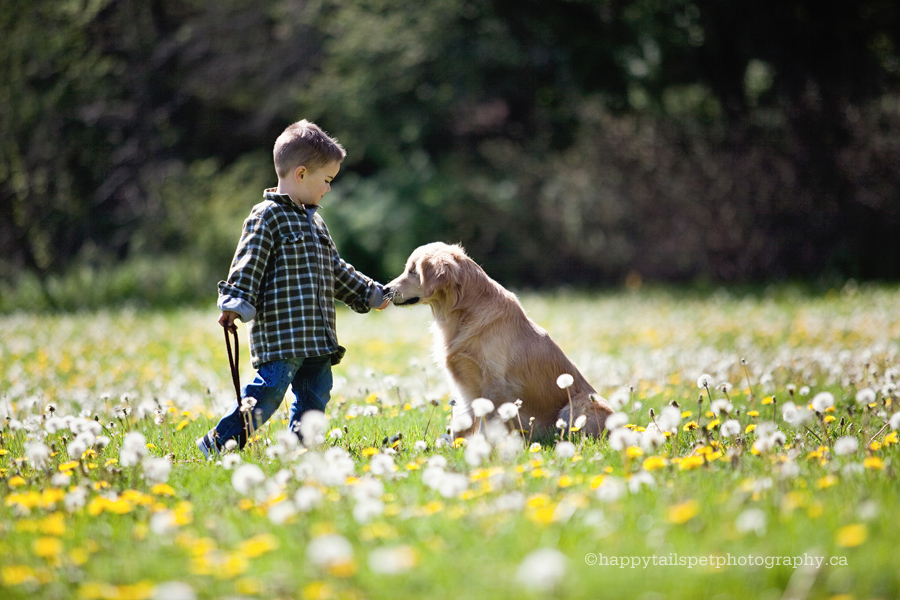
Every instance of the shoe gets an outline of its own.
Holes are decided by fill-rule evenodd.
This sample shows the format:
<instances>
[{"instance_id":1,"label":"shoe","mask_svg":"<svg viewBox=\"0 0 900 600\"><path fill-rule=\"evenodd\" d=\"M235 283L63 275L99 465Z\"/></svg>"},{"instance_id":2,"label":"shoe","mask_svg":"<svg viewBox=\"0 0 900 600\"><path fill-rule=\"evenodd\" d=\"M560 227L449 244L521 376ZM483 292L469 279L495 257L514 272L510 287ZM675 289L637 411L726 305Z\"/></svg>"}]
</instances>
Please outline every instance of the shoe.
<instances>
[{"instance_id":1,"label":"shoe","mask_svg":"<svg viewBox=\"0 0 900 600\"><path fill-rule=\"evenodd\" d=\"M197 439L196 444L198 448L203 454L207 461L218 459L219 452L218 447L213 437L215 431L213 430Z\"/></svg>"}]
</instances>

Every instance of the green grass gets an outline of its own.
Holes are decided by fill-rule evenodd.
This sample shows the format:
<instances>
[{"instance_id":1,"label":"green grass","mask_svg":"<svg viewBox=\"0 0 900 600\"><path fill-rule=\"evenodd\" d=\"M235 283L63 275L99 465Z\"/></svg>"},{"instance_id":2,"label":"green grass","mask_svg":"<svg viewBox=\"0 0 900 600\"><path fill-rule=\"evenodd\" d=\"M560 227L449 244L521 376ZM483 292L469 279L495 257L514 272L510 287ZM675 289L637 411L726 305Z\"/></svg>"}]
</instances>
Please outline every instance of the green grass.
<instances>
[{"instance_id":1,"label":"green grass","mask_svg":"<svg viewBox=\"0 0 900 600\"><path fill-rule=\"evenodd\" d=\"M552 443L502 457L497 449L480 466L467 463L465 447L437 447L448 420L448 387L430 355L429 311L424 308L360 315L340 311L340 339L350 352L337 370L328 427L344 434L306 452L292 446L283 458L266 457L286 426L280 412L240 456L242 465L257 464L267 480L245 497L231 483L237 469L201 461L193 441L213 425L234 396L216 313L208 311L108 311L61 315L16 314L0 317L0 435L0 595L4 598L149 598L166 596L166 582L184 582L198 598L514 598L545 597L897 598L900 593L900 562L897 558L898 444L888 421L898 410L894 381L900 377L900 289L865 286L815 295L781 287L750 296L720 291L705 295L651 289L636 293L523 295L525 308L569 354L604 396L622 398L629 423L639 433L673 401L684 413L677 432L655 450L615 450L609 440L574 439L578 451L572 459L558 457ZM696 379L703 373L733 386L728 394L741 434L723 438ZM147 481L144 465L122 466L120 451L126 433L142 432L151 457L167 457L172 466L164 487ZM50 404L56 416L96 418L109 442L92 455L67 455L76 433L48 418ZM826 390L835 396L834 408L795 428L781 418L788 400L804 407ZM447 459L443 472L460 474L465 489L446 495L426 485L428 461ZM329 472L312 467L330 447L340 448L352 461L351 477L323 483ZM520 565L537 549L554 549L563 560L558 576ZM760 454L752 451L760 425L774 421L786 442ZM323 565L315 547L334 539L348 543L353 553ZM396 471L383 472L382 439L399 433L404 437L391 458ZM294 503L299 489L317 489L322 499L306 513ZM27 459L37 440L54 452L41 467ZM857 439L857 449L838 455L834 446L841 436ZM822 556L826 563L819 569L782 564ZM242 326L242 380L252 378ZM857 390L875 390L875 402L857 404ZM614 566L635 557L648 563L636 568ZM153 422L157 405L165 414L165 425Z\"/></svg>"}]
</instances>

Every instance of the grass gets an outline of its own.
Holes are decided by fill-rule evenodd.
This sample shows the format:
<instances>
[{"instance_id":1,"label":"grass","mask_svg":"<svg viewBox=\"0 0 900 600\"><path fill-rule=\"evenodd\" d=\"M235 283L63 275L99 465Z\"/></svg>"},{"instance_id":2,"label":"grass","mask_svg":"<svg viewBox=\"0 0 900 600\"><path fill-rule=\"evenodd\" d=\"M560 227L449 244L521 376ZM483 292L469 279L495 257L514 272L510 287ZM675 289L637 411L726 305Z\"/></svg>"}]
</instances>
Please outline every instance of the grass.
<instances>
[{"instance_id":1,"label":"grass","mask_svg":"<svg viewBox=\"0 0 900 600\"><path fill-rule=\"evenodd\" d=\"M340 337L349 354L337 369L327 431L338 431L321 446L307 451L284 443L284 414L279 413L246 451L219 464L201 462L193 441L212 426L233 397L217 314L207 311L105 311L63 315L16 314L0 317L0 416L7 417L0 431L0 595L4 598L200 598L615 597L896 598L900 593L900 571L893 544L897 538L898 444L890 419L898 411L895 380L900 378L900 289L865 285L815 296L782 287L752 296L718 292L703 296L655 289L638 293L524 295L525 308L564 348L603 395L620 403L632 434L595 440L575 438L574 457L504 437L480 463L473 455L478 440L442 447L438 441L448 422L449 390L430 356L429 312L423 308L362 315L339 312ZM681 416L676 431L653 448L646 430L674 402ZM86 421L95 421L97 444L86 453L72 444ZM786 423L781 413L789 400L809 412L802 427ZM708 398L726 398L718 383L729 382L730 414L711 414ZM143 436L135 466L124 441L136 431ZM824 391L835 403L818 412L806 409ZM241 494L235 487L255 472L258 465L262 480ZM242 380L252 378L242 326ZM729 418L739 423L737 436L721 435ZM704 373L714 382L708 391L696 383ZM860 389L871 389L875 397L857 402ZM395 449L382 441L403 434Z\"/></svg>"}]
</instances>

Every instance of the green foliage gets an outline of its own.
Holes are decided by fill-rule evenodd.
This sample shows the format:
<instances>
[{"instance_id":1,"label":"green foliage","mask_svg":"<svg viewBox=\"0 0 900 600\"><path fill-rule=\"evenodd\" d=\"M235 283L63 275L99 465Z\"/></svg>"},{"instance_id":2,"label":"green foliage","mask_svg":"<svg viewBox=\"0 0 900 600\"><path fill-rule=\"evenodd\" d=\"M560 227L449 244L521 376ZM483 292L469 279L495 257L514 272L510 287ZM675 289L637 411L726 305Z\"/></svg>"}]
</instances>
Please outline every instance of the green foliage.
<instances>
[{"instance_id":1,"label":"green foliage","mask_svg":"<svg viewBox=\"0 0 900 600\"><path fill-rule=\"evenodd\" d=\"M0 101L0 280L6 288L52 278L102 254L105 262L174 252L198 259L207 279L222 277L238 234L234 226L273 178L267 151L288 122L310 118L339 138L350 151L325 215L346 258L380 280L392 276L413 246L438 239L461 242L500 280L523 285L610 285L635 274L654 280L753 281L810 277L892 278L900 275L900 258L891 248L900 220L897 159L900 11L880 0L810 6L807 2L717 2L702 0L611 2L438 0L424 3L375 0L300 2L284 0L201 2L195 0L58 2L11 0L0 18Z\"/></svg>"}]
</instances>

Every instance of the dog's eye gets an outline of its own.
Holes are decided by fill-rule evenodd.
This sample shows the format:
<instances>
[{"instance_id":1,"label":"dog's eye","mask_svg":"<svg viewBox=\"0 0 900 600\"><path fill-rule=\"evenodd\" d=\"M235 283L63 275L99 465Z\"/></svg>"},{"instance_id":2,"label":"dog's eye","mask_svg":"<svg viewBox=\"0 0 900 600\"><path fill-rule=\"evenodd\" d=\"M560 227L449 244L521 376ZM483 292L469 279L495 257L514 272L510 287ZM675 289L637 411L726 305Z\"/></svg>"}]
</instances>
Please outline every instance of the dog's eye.
<instances>
[{"instance_id":1,"label":"dog's eye","mask_svg":"<svg viewBox=\"0 0 900 600\"><path fill-rule=\"evenodd\" d=\"M416 270L415 268L411 268L408 272L408 275L411 276L415 276L417 275Z\"/></svg>"}]
</instances>

